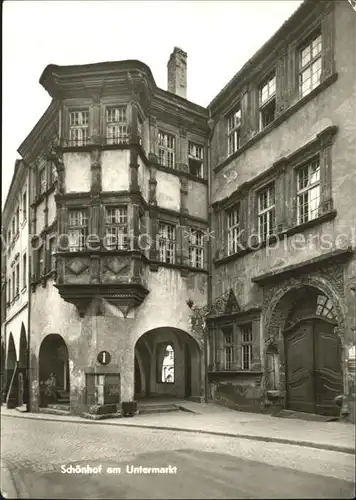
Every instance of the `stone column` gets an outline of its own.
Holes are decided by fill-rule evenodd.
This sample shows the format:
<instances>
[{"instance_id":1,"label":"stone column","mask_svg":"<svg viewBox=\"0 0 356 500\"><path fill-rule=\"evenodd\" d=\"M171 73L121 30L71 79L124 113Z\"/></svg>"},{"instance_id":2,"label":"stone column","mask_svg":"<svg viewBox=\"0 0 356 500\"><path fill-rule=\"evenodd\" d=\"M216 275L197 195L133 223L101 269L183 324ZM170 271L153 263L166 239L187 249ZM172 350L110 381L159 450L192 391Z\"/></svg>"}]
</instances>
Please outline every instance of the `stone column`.
<instances>
[{"instance_id":1,"label":"stone column","mask_svg":"<svg viewBox=\"0 0 356 500\"><path fill-rule=\"evenodd\" d=\"M151 161L158 162L158 135L157 122L155 117L153 116L149 116L149 160Z\"/></svg>"},{"instance_id":2,"label":"stone column","mask_svg":"<svg viewBox=\"0 0 356 500\"><path fill-rule=\"evenodd\" d=\"M182 127L181 127L179 131L179 142L177 150L177 170L184 172L188 172L188 145L187 132L186 128Z\"/></svg>"},{"instance_id":3,"label":"stone column","mask_svg":"<svg viewBox=\"0 0 356 500\"><path fill-rule=\"evenodd\" d=\"M242 91L240 106L241 106L241 119L240 142L240 146L241 146L248 141L250 137L251 127L250 123L249 100L249 95L248 88L244 87Z\"/></svg>"},{"instance_id":4,"label":"stone column","mask_svg":"<svg viewBox=\"0 0 356 500\"><path fill-rule=\"evenodd\" d=\"M178 245L177 259L177 263L187 266L189 263L189 240L188 223L186 217L188 214L187 202L188 190L188 180L185 176L181 176L180 179L180 225L178 229L177 241ZM187 274L187 272L183 272L183 276Z\"/></svg>"},{"instance_id":5,"label":"stone column","mask_svg":"<svg viewBox=\"0 0 356 500\"><path fill-rule=\"evenodd\" d=\"M337 126L330 126L323 132L317 136L320 144L321 153L320 158L320 215L329 212L333 209L332 188L332 146L334 137L337 131Z\"/></svg>"},{"instance_id":6,"label":"stone column","mask_svg":"<svg viewBox=\"0 0 356 500\"><path fill-rule=\"evenodd\" d=\"M287 162L285 158L281 158L275 165L277 169L277 175L275 183L275 229L279 234L286 227L285 214L288 213L285 206L286 202L285 200L286 192L286 174Z\"/></svg>"},{"instance_id":7,"label":"stone column","mask_svg":"<svg viewBox=\"0 0 356 500\"><path fill-rule=\"evenodd\" d=\"M321 23L322 25L322 45L323 49L322 54L322 72L321 79L322 81L329 77L335 73L335 69L334 44L335 44L334 37L334 9L332 6L331 9L323 18Z\"/></svg>"},{"instance_id":8,"label":"stone column","mask_svg":"<svg viewBox=\"0 0 356 500\"><path fill-rule=\"evenodd\" d=\"M283 51L279 56L276 63L276 105L275 118L281 114L286 110L288 97L287 94L288 68L287 64L288 60L286 52Z\"/></svg>"}]
</instances>

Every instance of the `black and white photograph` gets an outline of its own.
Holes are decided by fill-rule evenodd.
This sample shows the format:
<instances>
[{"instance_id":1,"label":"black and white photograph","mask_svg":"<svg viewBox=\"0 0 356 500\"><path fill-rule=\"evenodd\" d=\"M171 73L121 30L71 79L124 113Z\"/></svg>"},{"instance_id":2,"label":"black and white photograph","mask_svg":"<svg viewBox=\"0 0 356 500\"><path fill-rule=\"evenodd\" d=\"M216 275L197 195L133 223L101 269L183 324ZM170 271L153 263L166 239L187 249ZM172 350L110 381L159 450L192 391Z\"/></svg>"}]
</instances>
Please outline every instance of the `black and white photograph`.
<instances>
[{"instance_id":1,"label":"black and white photograph","mask_svg":"<svg viewBox=\"0 0 356 500\"><path fill-rule=\"evenodd\" d=\"M2 90L1 255L0 494L4 499L119 499L355 499L356 419L356 0L4 0L3 6Z\"/></svg>"}]
</instances>

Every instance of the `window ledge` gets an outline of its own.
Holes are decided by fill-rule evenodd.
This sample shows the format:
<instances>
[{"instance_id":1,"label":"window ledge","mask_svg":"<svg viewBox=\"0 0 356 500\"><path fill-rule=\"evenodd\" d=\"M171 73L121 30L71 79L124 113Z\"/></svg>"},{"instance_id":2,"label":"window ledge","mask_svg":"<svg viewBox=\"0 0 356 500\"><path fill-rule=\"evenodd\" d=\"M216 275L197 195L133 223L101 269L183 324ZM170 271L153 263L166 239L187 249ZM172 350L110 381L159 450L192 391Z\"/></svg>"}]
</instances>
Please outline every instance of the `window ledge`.
<instances>
[{"instance_id":1,"label":"window ledge","mask_svg":"<svg viewBox=\"0 0 356 500\"><path fill-rule=\"evenodd\" d=\"M244 152L270 132L272 129L276 128L287 119L315 97L336 81L338 77L338 73L333 73L308 94L304 97L299 99L296 103L287 108L284 112L276 117L274 121L261 130L255 133L253 137L249 139L234 153L230 155L213 169L214 173L216 174L220 171L233 160L238 157Z\"/></svg>"},{"instance_id":2,"label":"window ledge","mask_svg":"<svg viewBox=\"0 0 356 500\"><path fill-rule=\"evenodd\" d=\"M333 220L337 214L337 210L331 210L322 215L317 218L302 224L291 227L271 236L266 240L256 242L256 246L248 246L247 243L242 243L239 251L231 255L218 259L214 259L213 263L217 266L233 261L251 252L261 250L270 245L274 245L278 241L302 232L326 222ZM242 246L245 244L245 247Z\"/></svg>"}]
</instances>

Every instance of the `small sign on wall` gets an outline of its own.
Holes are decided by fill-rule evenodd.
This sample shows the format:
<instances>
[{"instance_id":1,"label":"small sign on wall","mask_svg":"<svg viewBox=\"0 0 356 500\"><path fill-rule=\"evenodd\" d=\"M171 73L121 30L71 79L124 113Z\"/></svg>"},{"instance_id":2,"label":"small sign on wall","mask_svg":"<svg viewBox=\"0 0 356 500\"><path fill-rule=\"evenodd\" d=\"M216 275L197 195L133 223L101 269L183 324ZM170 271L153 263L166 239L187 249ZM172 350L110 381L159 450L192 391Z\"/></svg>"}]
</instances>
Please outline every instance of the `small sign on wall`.
<instances>
[{"instance_id":1,"label":"small sign on wall","mask_svg":"<svg viewBox=\"0 0 356 500\"><path fill-rule=\"evenodd\" d=\"M99 352L97 359L100 364L105 365L109 364L111 360L111 356L109 352L104 350L104 351Z\"/></svg>"}]
</instances>

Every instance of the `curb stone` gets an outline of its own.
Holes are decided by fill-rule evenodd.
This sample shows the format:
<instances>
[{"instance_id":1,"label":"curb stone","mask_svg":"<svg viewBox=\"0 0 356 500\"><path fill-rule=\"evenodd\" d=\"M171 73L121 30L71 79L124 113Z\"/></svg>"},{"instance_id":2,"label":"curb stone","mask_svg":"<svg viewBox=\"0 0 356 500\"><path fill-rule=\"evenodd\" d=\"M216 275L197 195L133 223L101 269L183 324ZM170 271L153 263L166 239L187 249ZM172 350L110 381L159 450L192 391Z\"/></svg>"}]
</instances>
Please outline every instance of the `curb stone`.
<instances>
[{"instance_id":1,"label":"curb stone","mask_svg":"<svg viewBox=\"0 0 356 500\"><path fill-rule=\"evenodd\" d=\"M271 436L253 435L204 430L200 429L192 429L170 426L135 424L130 424L109 422L108 420L94 420L82 418L70 419L66 418L56 419L48 417L38 416L27 415L2 415L17 418L28 418L34 420L45 420L55 422L60 422L107 425L119 427L119 426L133 428L143 428L181 432L211 435L235 438L257 441L291 445L331 451L355 455L355 448L352 447L306 441L301 441L285 438L280 438Z\"/></svg>"}]
</instances>

